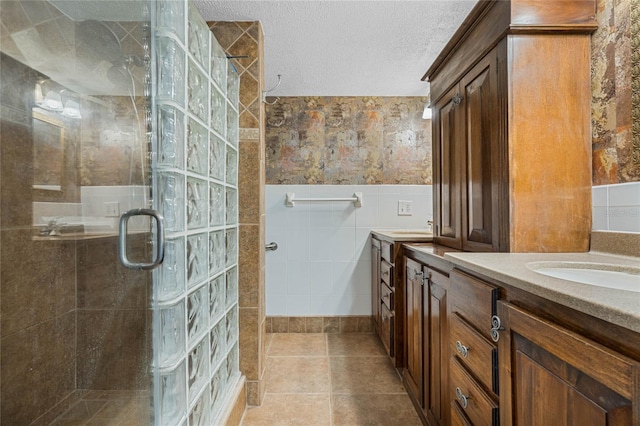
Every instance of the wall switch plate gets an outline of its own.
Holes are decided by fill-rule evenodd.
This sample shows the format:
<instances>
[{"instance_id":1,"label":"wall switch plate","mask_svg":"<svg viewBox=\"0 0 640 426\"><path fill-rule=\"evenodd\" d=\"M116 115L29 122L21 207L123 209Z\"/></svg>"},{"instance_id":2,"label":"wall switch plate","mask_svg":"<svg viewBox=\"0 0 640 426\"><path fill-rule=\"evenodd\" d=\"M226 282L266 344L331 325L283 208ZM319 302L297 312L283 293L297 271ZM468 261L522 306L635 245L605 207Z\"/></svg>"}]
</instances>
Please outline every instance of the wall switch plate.
<instances>
[{"instance_id":1,"label":"wall switch plate","mask_svg":"<svg viewBox=\"0 0 640 426\"><path fill-rule=\"evenodd\" d=\"M413 213L412 201L407 201L399 200L398 203L398 216L411 216Z\"/></svg>"},{"instance_id":2,"label":"wall switch plate","mask_svg":"<svg viewBox=\"0 0 640 426\"><path fill-rule=\"evenodd\" d=\"M107 217L119 217L120 213L119 202L105 202L104 205L104 216Z\"/></svg>"}]
</instances>

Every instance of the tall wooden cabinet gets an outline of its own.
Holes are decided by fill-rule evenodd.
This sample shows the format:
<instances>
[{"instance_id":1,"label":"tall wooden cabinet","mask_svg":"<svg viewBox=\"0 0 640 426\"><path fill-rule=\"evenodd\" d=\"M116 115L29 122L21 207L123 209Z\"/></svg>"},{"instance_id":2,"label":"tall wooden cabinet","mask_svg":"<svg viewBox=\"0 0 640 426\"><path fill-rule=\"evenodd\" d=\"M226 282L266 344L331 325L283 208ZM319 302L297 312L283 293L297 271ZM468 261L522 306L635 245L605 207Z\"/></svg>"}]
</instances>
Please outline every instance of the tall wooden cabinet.
<instances>
[{"instance_id":1,"label":"tall wooden cabinet","mask_svg":"<svg viewBox=\"0 0 640 426\"><path fill-rule=\"evenodd\" d=\"M590 45L590 34L596 27L594 1L568 0L552 3L536 0L512 0L508 1L480 1L424 76L430 81L433 113L435 243L470 251L552 252L588 251L591 220Z\"/></svg>"},{"instance_id":2,"label":"tall wooden cabinet","mask_svg":"<svg viewBox=\"0 0 640 426\"><path fill-rule=\"evenodd\" d=\"M433 426L449 424L447 389L448 352L447 296L449 285L449 276L437 269L432 262L428 264L411 257L418 257L409 247L409 255L404 257L405 271L405 341L407 346L405 351L406 363L402 373L404 382L417 410L424 421Z\"/></svg>"}]
</instances>

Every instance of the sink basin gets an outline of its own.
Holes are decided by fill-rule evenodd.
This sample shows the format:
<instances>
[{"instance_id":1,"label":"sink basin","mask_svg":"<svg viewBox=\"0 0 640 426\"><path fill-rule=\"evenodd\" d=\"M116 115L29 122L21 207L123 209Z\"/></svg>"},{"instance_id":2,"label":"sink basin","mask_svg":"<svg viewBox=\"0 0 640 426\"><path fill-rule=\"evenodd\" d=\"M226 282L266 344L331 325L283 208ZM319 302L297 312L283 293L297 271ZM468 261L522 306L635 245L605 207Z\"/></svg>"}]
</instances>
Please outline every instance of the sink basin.
<instances>
[{"instance_id":1,"label":"sink basin","mask_svg":"<svg viewBox=\"0 0 640 426\"><path fill-rule=\"evenodd\" d=\"M589 285L629 291L640 292L640 267L612 264L606 264L556 261L558 262L533 262L526 264L527 268L539 274L552 277Z\"/></svg>"},{"instance_id":2,"label":"sink basin","mask_svg":"<svg viewBox=\"0 0 640 426\"><path fill-rule=\"evenodd\" d=\"M414 235L427 236L431 236L432 234L431 232L423 231L391 231L391 233L401 235Z\"/></svg>"}]
</instances>

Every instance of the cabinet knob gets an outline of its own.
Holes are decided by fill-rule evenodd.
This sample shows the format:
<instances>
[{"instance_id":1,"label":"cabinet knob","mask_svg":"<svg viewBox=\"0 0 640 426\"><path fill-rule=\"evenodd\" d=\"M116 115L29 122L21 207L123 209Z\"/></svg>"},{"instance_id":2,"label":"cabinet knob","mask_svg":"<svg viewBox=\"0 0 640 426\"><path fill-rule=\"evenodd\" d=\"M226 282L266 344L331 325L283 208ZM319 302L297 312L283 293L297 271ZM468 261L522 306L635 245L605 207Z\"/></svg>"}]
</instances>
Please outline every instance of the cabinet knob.
<instances>
[{"instance_id":1,"label":"cabinet knob","mask_svg":"<svg viewBox=\"0 0 640 426\"><path fill-rule=\"evenodd\" d=\"M453 104L456 106L460 105L463 99L461 95L460 94L456 94L453 98Z\"/></svg>"},{"instance_id":2,"label":"cabinet knob","mask_svg":"<svg viewBox=\"0 0 640 426\"><path fill-rule=\"evenodd\" d=\"M463 409L466 409L468 406L468 400L471 398L467 395L464 395L462 391L459 387L456 387L456 397Z\"/></svg>"},{"instance_id":3,"label":"cabinet knob","mask_svg":"<svg viewBox=\"0 0 640 426\"><path fill-rule=\"evenodd\" d=\"M458 353L463 357L461 358L467 358L468 356L468 354L469 348L464 345L459 341L456 341L456 349Z\"/></svg>"},{"instance_id":4,"label":"cabinet knob","mask_svg":"<svg viewBox=\"0 0 640 426\"><path fill-rule=\"evenodd\" d=\"M499 332L504 330L504 327L502 327L500 318L498 316L494 315L491 319L491 323L492 329L491 327L490 334L491 338L494 342L498 342L500 338L500 336Z\"/></svg>"}]
</instances>

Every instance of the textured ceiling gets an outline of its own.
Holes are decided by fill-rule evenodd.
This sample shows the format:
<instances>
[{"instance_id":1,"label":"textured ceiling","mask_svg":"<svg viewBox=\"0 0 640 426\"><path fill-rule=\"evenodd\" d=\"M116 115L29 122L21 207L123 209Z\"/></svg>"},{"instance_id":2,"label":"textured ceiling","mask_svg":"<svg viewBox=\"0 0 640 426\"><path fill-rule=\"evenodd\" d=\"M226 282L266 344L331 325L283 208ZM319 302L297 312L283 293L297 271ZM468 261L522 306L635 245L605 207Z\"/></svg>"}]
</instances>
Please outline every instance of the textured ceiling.
<instances>
[{"instance_id":1,"label":"textured ceiling","mask_svg":"<svg viewBox=\"0 0 640 426\"><path fill-rule=\"evenodd\" d=\"M261 21L265 37L265 87L271 89L277 82L277 74L283 75L281 85L268 95L281 96L425 96L428 92L428 83L419 80L475 4L476 0L454 1L449 0L381 1L354 0L348 1L320 0L313 1L297 0L280 1L231 0L194 0L207 21Z\"/></svg>"}]
</instances>

